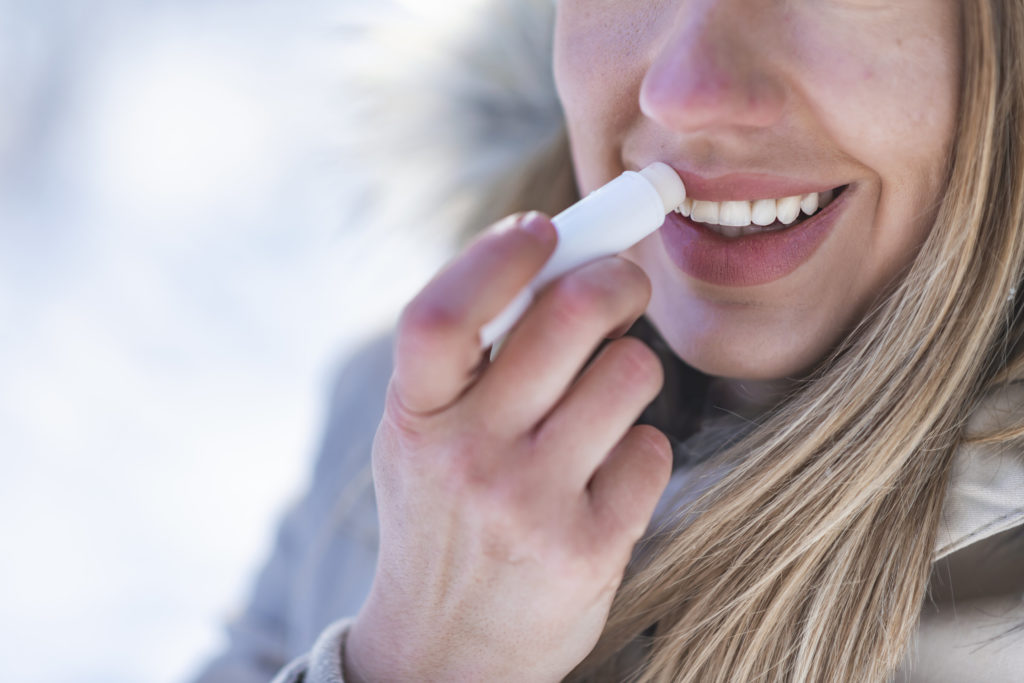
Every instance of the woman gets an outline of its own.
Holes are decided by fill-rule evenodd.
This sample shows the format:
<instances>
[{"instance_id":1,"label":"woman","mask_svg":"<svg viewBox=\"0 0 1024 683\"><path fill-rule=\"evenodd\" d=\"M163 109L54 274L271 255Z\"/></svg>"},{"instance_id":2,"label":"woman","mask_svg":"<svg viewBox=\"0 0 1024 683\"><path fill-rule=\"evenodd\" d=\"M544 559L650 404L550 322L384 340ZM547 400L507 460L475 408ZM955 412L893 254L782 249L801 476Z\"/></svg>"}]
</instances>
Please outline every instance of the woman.
<instances>
[{"instance_id":1,"label":"woman","mask_svg":"<svg viewBox=\"0 0 1024 683\"><path fill-rule=\"evenodd\" d=\"M328 444L316 478L338 483L314 489L290 520L230 652L210 672L308 648L315 636L296 630L295 605L323 600L334 615L310 652L281 671L278 681L503 680L1015 680L1023 669L1024 586L1024 445L1022 304L1016 293L1024 273L1024 4L1004 0L591 2L559 0L554 35L554 75L580 195L657 159L676 167L692 199L688 218L670 215L662 229L620 255L582 267L545 289L492 363L475 347L476 333L541 266L556 240L547 217L519 213L473 241L406 306L395 332L393 369L377 349L355 363L341 384L346 409L379 427L374 435L347 434L344 449ZM371 451L380 547L356 539L372 532L373 502L360 493ZM557 193L522 186L513 208L548 208ZM538 155L553 179L558 160ZM787 217L795 198L805 213Z\"/></svg>"}]
</instances>

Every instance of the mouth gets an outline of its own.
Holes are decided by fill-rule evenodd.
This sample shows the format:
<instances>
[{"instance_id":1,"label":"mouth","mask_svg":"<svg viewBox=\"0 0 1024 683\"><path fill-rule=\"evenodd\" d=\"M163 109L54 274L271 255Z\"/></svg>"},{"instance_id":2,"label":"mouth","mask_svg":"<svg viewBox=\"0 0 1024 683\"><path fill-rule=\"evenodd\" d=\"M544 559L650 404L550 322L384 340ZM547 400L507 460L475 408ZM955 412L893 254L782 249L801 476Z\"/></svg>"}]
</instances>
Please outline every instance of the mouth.
<instances>
[{"instance_id":1,"label":"mouth","mask_svg":"<svg viewBox=\"0 0 1024 683\"><path fill-rule=\"evenodd\" d=\"M841 195L850 185L844 185L832 189L776 199L765 199L716 202L701 200L689 197L674 211L680 215L727 239L737 239L746 236L789 229L797 226L819 214Z\"/></svg>"},{"instance_id":2,"label":"mouth","mask_svg":"<svg viewBox=\"0 0 1024 683\"><path fill-rule=\"evenodd\" d=\"M773 199L717 202L689 199L668 215L659 232L669 259L687 275L713 285L740 287L766 284L789 274L810 258L830 233L856 194L856 186L848 184L818 192Z\"/></svg>"}]
</instances>

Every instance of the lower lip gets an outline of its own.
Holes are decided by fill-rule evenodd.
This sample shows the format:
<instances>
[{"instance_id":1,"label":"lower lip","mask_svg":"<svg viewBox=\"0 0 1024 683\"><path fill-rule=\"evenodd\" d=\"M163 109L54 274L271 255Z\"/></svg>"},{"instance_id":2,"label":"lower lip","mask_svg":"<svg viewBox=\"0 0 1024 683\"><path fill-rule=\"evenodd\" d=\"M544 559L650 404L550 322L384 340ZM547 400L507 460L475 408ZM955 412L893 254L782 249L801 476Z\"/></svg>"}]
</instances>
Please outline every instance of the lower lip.
<instances>
[{"instance_id":1,"label":"lower lip","mask_svg":"<svg viewBox=\"0 0 1024 683\"><path fill-rule=\"evenodd\" d=\"M810 258L830 232L847 202L853 186L849 186L822 211L792 228L760 233L734 238L726 238L674 211L669 213L659 232L668 255L678 268L691 277L715 285L741 287L765 284L788 275Z\"/></svg>"}]
</instances>

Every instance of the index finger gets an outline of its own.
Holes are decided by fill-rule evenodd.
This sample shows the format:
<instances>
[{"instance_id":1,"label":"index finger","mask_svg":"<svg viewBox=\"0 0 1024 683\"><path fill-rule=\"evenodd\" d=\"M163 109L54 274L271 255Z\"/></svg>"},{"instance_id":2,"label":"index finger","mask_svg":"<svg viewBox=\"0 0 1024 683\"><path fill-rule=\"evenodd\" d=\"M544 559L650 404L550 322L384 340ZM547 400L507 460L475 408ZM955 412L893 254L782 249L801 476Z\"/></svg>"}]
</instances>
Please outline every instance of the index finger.
<instances>
[{"instance_id":1,"label":"index finger","mask_svg":"<svg viewBox=\"0 0 1024 683\"><path fill-rule=\"evenodd\" d=\"M557 240L557 234L549 218L536 211L507 218L473 241L464 252L446 265L404 308L399 320L395 344L393 385L404 408L416 414L430 414L443 410L453 403L473 381L484 356L479 345L479 330L508 304L541 268L554 250Z\"/></svg>"}]
</instances>

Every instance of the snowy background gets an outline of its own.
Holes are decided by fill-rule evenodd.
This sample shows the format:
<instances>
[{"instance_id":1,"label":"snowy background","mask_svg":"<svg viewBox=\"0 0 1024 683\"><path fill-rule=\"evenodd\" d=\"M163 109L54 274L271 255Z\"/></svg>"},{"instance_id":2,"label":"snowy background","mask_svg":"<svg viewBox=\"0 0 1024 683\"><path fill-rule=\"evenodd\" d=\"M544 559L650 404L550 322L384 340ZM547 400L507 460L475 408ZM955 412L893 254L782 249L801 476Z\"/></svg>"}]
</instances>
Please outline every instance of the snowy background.
<instances>
[{"instance_id":1,"label":"snowy background","mask_svg":"<svg viewBox=\"0 0 1024 683\"><path fill-rule=\"evenodd\" d=\"M345 230L337 197L341 177L332 116L345 94L338 88L334 14L348 0L280 2L212 0L0 0L0 464L0 539L0 669L5 680L90 683L183 681L222 644L222 620L242 599L270 544L275 521L285 504L301 490L314 456L330 373L356 344L390 325L400 307L441 263L442 255L402 240L374 250L372 239Z\"/></svg>"}]
</instances>

